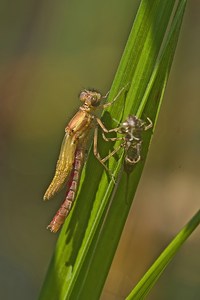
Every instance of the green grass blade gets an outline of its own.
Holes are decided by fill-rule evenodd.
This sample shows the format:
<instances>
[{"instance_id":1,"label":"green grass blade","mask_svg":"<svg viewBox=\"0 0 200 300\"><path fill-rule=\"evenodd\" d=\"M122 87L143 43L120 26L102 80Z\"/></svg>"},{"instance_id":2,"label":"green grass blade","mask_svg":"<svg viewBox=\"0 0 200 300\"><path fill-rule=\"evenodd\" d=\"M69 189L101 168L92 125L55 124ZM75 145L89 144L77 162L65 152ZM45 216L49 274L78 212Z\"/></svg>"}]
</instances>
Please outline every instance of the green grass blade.
<instances>
[{"instance_id":1,"label":"green grass blade","mask_svg":"<svg viewBox=\"0 0 200 300\"><path fill-rule=\"evenodd\" d=\"M99 229L93 244L93 246L89 252L86 266L83 268L81 282L84 282L84 290L81 295L86 296L89 289L91 293L94 286L96 288L101 285L103 281L101 279L108 270L113 258L113 254L115 250L129 210L133 196L135 192L141 173L143 164L137 166L137 167L129 179L130 185L127 191L127 180L126 175L122 177L122 179L114 196L113 203L108 214L103 228L101 232L101 237L99 237ZM153 70L145 94L141 101L141 106L145 106L142 104L145 100L146 106L144 112L154 120L156 117L165 87L176 46L185 6L185 3L180 2L167 36L165 45L163 45L163 50L160 57ZM145 150L142 156L145 157L148 147L150 136L147 135L144 139L144 145ZM98 276L96 280L96 270L103 270ZM98 249L94 247L98 238ZM90 270L88 273L88 260L90 264L89 268ZM93 261L91 264L90 260L91 256ZM157 106L155 106L155 101L157 101ZM102 264L102 256L103 258L103 267ZM87 282L85 277L87 274ZM101 290L102 286L98 288ZM127 97L130 95L130 91ZM124 196L124 195L126 195L126 200ZM96 253L94 254L94 248Z\"/></svg>"},{"instance_id":2,"label":"green grass blade","mask_svg":"<svg viewBox=\"0 0 200 300\"><path fill-rule=\"evenodd\" d=\"M88 160L83 172L78 195L74 209L65 223L61 232L57 245L41 294L40 299L89 299L98 299L105 281L111 263L137 187L146 157L151 136L151 132L147 132L144 137L142 154L143 162L138 164L130 176L129 180L132 184L127 186L127 176L123 173L117 187L114 184L102 169L100 165L94 158L91 152ZM179 10L186 1L179 1L177 9L174 14L174 6L176 1L168 0L169 1L157 0L153 1L143 0L141 4L114 81L108 98L112 100L119 90L128 83L126 101L124 95L120 96L117 102L103 116L103 120L108 128L114 127L130 113L151 117L154 125L163 95L176 46L183 14ZM111 159L109 163L109 167L113 173L118 174L122 164L122 155L119 160ZM108 153L110 145L105 143L101 145L100 153ZM170 22L173 14L173 22ZM125 102L125 108L121 107ZM109 210L105 209L110 205Z\"/></svg>"},{"instance_id":3,"label":"green grass blade","mask_svg":"<svg viewBox=\"0 0 200 300\"><path fill-rule=\"evenodd\" d=\"M145 274L143 277L132 291L128 296L126 299L129 300L133 299L135 300L139 300L144 299L155 284L167 266L176 254L182 245L197 227L200 223L200 209L186 225L176 236L168 246L161 254L159 257Z\"/></svg>"}]
</instances>

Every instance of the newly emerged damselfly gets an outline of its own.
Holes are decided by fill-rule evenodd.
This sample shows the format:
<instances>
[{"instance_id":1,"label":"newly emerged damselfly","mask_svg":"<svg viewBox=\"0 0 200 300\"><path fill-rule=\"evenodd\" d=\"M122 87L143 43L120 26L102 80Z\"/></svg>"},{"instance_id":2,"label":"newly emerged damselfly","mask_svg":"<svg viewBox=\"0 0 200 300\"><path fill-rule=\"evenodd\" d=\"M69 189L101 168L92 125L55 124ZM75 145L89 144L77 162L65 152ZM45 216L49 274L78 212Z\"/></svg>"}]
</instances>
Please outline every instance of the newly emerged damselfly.
<instances>
[{"instance_id":1,"label":"newly emerged damselfly","mask_svg":"<svg viewBox=\"0 0 200 300\"><path fill-rule=\"evenodd\" d=\"M85 90L81 92L79 97L83 104L78 111L65 128L65 135L62 144L58 161L57 162L55 174L44 196L44 200L47 200L54 196L63 186L69 175L68 190L67 195L65 200L61 207L48 227L54 232L58 231L58 230L64 221L70 210L75 197L78 181L84 160L84 154L86 150L86 146L90 131L92 127L97 127L98 124L105 133L109 132L98 117L95 116L94 112L98 109L103 109L112 105L124 90L126 86L121 89L112 101L101 105L103 99L107 98L108 94L103 96L98 92L94 90ZM94 140L94 154L107 171L110 174L109 170L100 157L98 153L96 140ZM78 172L78 179L76 177ZM77 164L81 166L77 167Z\"/></svg>"}]
</instances>

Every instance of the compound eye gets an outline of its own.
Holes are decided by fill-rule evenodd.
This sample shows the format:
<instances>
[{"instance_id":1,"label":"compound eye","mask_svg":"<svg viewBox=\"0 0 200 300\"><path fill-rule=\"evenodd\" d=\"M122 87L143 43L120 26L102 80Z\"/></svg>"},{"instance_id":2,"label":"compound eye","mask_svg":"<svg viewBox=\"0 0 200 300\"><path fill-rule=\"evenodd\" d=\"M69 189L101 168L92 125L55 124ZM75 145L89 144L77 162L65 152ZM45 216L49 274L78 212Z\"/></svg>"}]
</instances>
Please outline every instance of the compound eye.
<instances>
[{"instance_id":1,"label":"compound eye","mask_svg":"<svg viewBox=\"0 0 200 300\"><path fill-rule=\"evenodd\" d=\"M88 97L88 93L84 91L83 90L80 94L79 99L80 97L80 101L85 102Z\"/></svg>"},{"instance_id":2,"label":"compound eye","mask_svg":"<svg viewBox=\"0 0 200 300\"><path fill-rule=\"evenodd\" d=\"M91 98L91 102L92 106L96 107L99 106L100 102L100 96L96 95L93 95Z\"/></svg>"}]
</instances>

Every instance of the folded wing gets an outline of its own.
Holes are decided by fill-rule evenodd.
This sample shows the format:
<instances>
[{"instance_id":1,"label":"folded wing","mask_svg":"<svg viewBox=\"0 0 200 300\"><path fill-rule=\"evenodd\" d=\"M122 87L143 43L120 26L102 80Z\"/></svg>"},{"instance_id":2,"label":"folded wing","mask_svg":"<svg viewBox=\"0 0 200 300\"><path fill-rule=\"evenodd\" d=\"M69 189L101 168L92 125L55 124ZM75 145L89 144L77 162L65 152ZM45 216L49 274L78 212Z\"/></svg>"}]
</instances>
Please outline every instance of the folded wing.
<instances>
[{"instance_id":1,"label":"folded wing","mask_svg":"<svg viewBox=\"0 0 200 300\"><path fill-rule=\"evenodd\" d=\"M59 158L57 162L55 174L52 181L49 186L44 196L44 200L47 200L54 196L62 187L64 183L72 168L74 160L75 155L75 151L77 146L72 137L67 133L66 133L63 140L60 152Z\"/></svg>"}]
</instances>

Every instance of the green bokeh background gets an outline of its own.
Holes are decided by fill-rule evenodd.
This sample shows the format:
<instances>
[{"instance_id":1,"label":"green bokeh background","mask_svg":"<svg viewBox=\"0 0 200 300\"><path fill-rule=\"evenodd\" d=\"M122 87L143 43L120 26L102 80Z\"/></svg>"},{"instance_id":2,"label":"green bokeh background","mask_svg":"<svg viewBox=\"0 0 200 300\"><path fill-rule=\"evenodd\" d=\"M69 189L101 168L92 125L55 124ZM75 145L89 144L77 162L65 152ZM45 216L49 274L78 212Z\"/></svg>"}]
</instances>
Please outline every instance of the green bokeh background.
<instances>
[{"instance_id":1,"label":"green bokeh background","mask_svg":"<svg viewBox=\"0 0 200 300\"><path fill-rule=\"evenodd\" d=\"M109 90L129 33L139 1L93 1L89 0L75 1L20 0L16 1L5 0L0 2L0 102L1 108L0 167L0 215L0 287L1 299L37 299L57 238L45 229L62 200L64 192L57 196L55 200L47 203L42 202L43 194L53 174L65 126L80 105L77 95L82 88L94 87L105 93ZM143 176L136 196L136 200L129 217L101 299L106 300L114 300L123 299L145 271L171 239L199 207L200 189L199 181L200 175L200 121L199 117L200 107L199 99L200 91L199 77L200 65L200 21L199 17L200 1L190 1L187 6L177 50L163 104ZM200 299L200 263L199 254L200 244L197 230L177 256L152 292L148 299Z\"/></svg>"}]
</instances>

